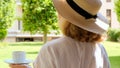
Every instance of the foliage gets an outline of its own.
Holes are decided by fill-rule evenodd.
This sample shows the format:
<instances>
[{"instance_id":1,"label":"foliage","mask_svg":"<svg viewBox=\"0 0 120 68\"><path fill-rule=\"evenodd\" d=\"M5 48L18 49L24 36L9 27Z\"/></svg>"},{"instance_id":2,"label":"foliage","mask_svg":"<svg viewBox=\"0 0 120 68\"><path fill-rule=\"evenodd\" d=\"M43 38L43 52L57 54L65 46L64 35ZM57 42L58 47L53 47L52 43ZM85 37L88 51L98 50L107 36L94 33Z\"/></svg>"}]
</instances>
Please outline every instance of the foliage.
<instances>
[{"instance_id":1,"label":"foliage","mask_svg":"<svg viewBox=\"0 0 120 68\"><path fill-rule=\"evenodd\" d=\"M0 41L1 41L5 38L7 34L7 30L5 29L0 29Z\"/></svg>"},{"instance_id":2,"label":"foliage","mask_svg":"<svg viewBox=\"0 0 120 68\"><path fill-rule=\"evenodd\" d=\"M117 15L118 20L120 23L120 0L115 0L114 4L115 2L115 11Z\"/></svg>"},{"instance_id":3,"label":"foliage","mask_svg":"<svg viewBox=\"0 0 120 68\"><path fill-rule=\"evenodd\" d=\"M57 18L56 20L56 13L52 3L51 0L22 0L23 14L23 27L24 31L29 31L32 33L30 34L39 33L43 33L45 37L46 35L47 37L47 32L48 34L51 30L55 30L57 29L56 22Z\"/></svg>"},{"instance_id":4,"label":"foliage","mask_svg":"<svg viewBox=\"0 0 120 68\"><path fill-rule=\"evenodd\" d=\"M15 8L15 1L13 0L0 0L0 29L6 29L7 28L8 29L12 24L14 20Z\"/></svg>"},{"instance_id":5,"label":"foliage","mask_svg":"<svg viewBox=\"0 0 120 68\"><path fill-rule=\"evenodd\" d=\"M108 40L113 41L120 41L120 30L118 29L109 29L108 32Z\"/></svg>"},{"instance_id":6,"label":"foliage","mask_svg":"<svg viewBox=\"0 0 120 68\"><path fill-rule=\"evenodd\" d=\"M14 16L15 12L14 14L15 10L15 1L13 0L0 0L0 40L4 38L5 38L7 31L7 30L12 24L14 20ZM2 31L3 31L3 32L2 33ZM2 38L2 36L3 36L3 37Z\"/></svg>"}]
</instances>

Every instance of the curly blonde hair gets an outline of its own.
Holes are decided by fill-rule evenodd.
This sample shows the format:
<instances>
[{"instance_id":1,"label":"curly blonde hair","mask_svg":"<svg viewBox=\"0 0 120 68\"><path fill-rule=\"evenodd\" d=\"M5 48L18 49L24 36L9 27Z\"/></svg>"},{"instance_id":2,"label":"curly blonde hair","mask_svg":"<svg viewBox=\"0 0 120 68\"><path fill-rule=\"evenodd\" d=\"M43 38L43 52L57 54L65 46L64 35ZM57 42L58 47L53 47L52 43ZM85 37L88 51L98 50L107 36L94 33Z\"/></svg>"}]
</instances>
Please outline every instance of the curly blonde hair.
<instances>
[{"instance_id":1,"label":"curly blonde hair","mask_svg":"<svg viewBox=\"0 0 120 68\"><path fill-rule=\"evenodd\" d=\"M100 40L101 39L101 35L94 33L90 32L79 27L65 20L60 23L61 25L60 26L63 34L74 39L78 41L85 42L95 42Z\"/></svg>"}]
</instances>

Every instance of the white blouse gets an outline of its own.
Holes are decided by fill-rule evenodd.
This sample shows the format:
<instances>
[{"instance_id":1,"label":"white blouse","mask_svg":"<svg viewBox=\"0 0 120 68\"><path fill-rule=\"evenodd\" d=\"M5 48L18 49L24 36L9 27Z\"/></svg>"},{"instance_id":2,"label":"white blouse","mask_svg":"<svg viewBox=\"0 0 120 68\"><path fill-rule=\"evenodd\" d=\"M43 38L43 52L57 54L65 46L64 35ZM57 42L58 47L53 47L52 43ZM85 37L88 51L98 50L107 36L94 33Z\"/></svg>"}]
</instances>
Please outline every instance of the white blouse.
<instances>
[{"instance_id":1,"label":"white blouse","mask_svg":"<svg viewBox=\"0 0 120 68\"><path fill-rule=\"evenodd\" d=\"M57 39L46 43L42 48L39 53L35 61L34 62L34 68L110 68L109 60L106 52L104 48L101 44L97 43L92 43L80 42L72 39L68 37L64 37Z\"/></svg>"}]
</instances>

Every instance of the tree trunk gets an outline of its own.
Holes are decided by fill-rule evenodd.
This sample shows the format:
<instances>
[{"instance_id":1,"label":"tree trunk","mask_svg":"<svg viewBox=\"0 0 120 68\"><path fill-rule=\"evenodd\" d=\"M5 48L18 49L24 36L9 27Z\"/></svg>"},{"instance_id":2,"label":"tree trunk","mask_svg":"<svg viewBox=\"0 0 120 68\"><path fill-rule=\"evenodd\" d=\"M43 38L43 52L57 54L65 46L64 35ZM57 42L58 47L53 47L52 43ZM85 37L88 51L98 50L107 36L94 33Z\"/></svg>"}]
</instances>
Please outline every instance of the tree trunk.
<instances>
[{"instance_id":1,"label":"tree trunk","mask_svg":"<svg viewBox=\"0 0 120 68\"><path fill-rule=\"evenodd\" d=\"M46 43L47 41L47 31L44 31L43 42Z\"/></svg>"}]
</instances>

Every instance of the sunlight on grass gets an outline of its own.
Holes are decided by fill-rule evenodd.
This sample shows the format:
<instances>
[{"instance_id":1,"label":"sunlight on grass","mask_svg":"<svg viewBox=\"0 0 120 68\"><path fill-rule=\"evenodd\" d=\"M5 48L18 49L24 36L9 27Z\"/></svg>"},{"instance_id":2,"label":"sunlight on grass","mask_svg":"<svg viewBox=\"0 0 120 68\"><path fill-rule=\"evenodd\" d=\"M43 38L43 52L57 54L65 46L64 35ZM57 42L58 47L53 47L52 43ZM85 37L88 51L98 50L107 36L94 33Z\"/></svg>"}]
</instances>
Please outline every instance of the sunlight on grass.
<instances>
[{"instance_id":1,"label":"sunlight on grass","mask_svg":"<svg viewBox=\"0 0 120 68\"><path fill-rule=\"evenodd\" d=\"M105 41L104 43L103 41L104 46L109 54L107 55L112 56L120 56L120 43L116 42Z\"/></svg>"},{"instance_id":2,"label":"sunlight on grass","mask_svg":"<svg viewBox=\"0 0 120 68\"><path fill-rule=\"evenodd\" d=\"M20 42L18 43L9 43L8 46L3 46L5 47L0 48L0 68L9 68L8 64L5 63L4 60L9 59L13 58L12 57L12 52L15 51L20 51L18 50L23 51L27 52L26 53L27 58L30 59L34 60L36 57L41 47L41 45L44 43L38 42Z\"/></svg>"},{"instance_id":3,"label":"sunlight on grass","mask_svg":"<svg viewBox=\"0 0 120 68\"><path fill-rule=\"evenodd\" d=\"M1 42L0 44L0 48L4 48L4 47L8 46L8 43L4 42Z\"/></svg>"},{"instance_id":4,"label":"sunlight on grass","mask_svg":"<svg viewBox=\"0 0 120 68\"><path fill-rule=\"evenodd\" d=\"M120 43L116 42L105 41L104 43L103 41L104 46L106 49L110 60L111 66L111 68L120 68Z\"/></svg>"}]
</instances>

